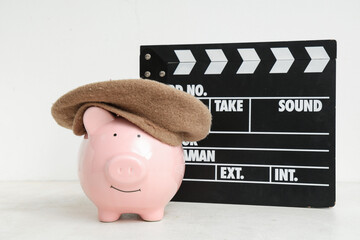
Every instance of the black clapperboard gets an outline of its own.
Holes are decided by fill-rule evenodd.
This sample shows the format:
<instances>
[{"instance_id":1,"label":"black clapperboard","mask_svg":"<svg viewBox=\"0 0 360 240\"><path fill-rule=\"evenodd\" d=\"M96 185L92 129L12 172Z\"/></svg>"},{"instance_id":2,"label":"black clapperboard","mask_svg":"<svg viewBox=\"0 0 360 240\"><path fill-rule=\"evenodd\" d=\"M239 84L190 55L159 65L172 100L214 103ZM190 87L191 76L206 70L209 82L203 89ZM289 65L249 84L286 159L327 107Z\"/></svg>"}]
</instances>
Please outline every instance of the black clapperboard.
<instances>
[{"instance_id":1,"label":"black clapperboard","mask_svg":"<svg viewBox=\"0 0 360 240\"><path fill-rule=\"evenodd\" d=\"M211 111L213 119L210 135L200 142L183 142L186 167L183 183L173 200L179 201L286 206L307 207L329 207L335 205L335 87L336 41L331 40L311 41L208 44L180 45L163 45L141 46L140 61L140 77L162 82L189 93L201 100Z\"/></svg>"}]
</instances>

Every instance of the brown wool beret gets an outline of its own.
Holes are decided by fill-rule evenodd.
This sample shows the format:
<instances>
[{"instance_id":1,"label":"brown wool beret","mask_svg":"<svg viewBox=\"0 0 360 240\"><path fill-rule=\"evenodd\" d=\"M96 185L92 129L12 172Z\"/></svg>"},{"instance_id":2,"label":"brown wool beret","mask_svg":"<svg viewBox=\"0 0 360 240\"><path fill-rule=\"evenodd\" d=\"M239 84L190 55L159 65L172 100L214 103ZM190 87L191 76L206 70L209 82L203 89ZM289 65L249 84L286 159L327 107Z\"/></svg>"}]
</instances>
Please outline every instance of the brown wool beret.
<instances>
[{"instance_id":1,"label":"brown wool beret","mask_svg":"<svg viewBox=\"0 0 360 240\"><path fill-rule=\"evenodd\" d=\"M182 141L197 141L206 137L209 133L211 122L211 115L208 109L202 102L191 95L156 81L139 79L131 79L127 80L112 80L84 85L69 92L57 100L53 105L51 111L54 118L58 124L66 128L72 129L75 135L82 135L86 133L83 123L83 115L86 109L92 106L97 106L124 118L135 124L149 134L163 142L173 146L181 145Z\"/></svg>"}]
</instances>

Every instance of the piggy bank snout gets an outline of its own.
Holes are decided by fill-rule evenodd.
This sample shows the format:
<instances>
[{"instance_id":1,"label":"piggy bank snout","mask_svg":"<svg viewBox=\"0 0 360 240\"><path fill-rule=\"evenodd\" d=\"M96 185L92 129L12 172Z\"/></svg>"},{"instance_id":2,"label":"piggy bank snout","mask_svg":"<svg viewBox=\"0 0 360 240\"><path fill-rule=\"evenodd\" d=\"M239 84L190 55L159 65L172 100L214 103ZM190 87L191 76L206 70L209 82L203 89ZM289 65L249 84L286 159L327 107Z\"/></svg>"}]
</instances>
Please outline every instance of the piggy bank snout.
<instances>
[{"instance_id":1,"label":"piggy bank snout","mask_svg":"<svg viewBox=\"0 0 360 240\"><path fill-rule=\"evenodd\" d=\"M106 165L105 173L107 178L112 184L121 185L133 185L138 183L142 181L146 175L147 171L146 163L146 159L140 156L131 154L126 154L128 155L123 155L117 156L109 160Z\"/></svg>"}]
</instances>

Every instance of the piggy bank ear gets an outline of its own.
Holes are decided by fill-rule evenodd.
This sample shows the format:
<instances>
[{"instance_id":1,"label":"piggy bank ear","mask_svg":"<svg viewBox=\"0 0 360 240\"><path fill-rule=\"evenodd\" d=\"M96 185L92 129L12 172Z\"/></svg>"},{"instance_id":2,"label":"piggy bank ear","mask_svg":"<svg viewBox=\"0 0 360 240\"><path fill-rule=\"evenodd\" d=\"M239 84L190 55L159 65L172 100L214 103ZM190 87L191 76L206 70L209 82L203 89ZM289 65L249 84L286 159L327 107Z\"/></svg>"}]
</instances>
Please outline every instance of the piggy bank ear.
<instances>
[{"instance_id":1,"label":"piggy bank ear","mask_svg":"<svg viewBox=\"0 0 360 240\"><path fill-rule=\"evenodd\" d=\"M85 112L83 116L83 122L86 130L89 135L94 134L98 128L114 120L115 118L111 113L101 108L97 107L89 107Z\"/></svg>"}]
</instances>

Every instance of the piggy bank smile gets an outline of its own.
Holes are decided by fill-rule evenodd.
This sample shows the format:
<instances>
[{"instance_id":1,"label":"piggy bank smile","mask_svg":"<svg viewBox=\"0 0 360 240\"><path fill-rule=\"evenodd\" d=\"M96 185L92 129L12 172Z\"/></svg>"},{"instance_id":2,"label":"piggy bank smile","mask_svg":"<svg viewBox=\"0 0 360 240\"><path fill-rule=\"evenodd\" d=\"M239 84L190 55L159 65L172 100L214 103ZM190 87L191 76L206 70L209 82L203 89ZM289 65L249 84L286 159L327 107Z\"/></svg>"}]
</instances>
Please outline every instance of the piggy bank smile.
<instances>
[{"instance_id":1,"label":"piggy bank smile","mask_svg":"<svg viewBox=\"0 0 360 240\"><path fill-rule=\"evenodd\" d=\"M128 193L141 192L141 189L127 191L119 189L113 186L109 187L112 188L116 190L124 193Z\"/></svg>"}]
</instances>

